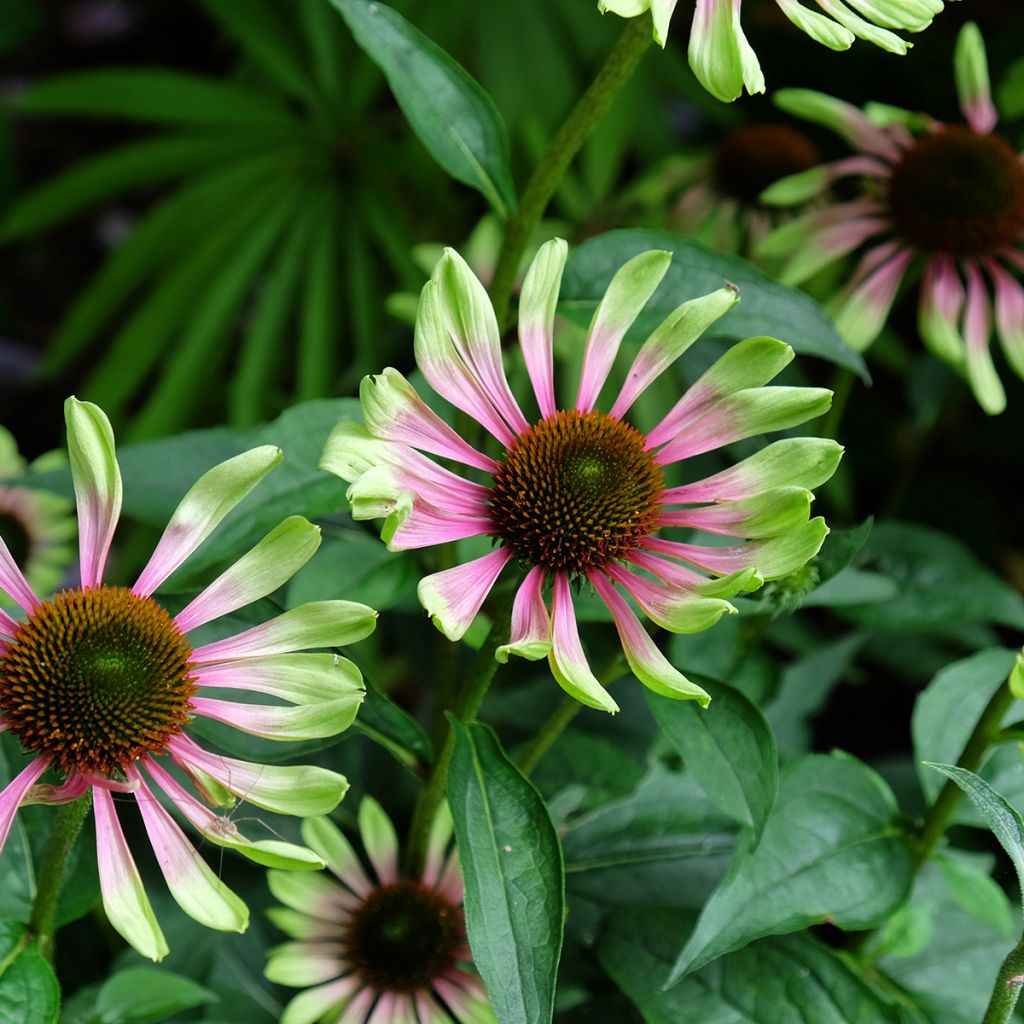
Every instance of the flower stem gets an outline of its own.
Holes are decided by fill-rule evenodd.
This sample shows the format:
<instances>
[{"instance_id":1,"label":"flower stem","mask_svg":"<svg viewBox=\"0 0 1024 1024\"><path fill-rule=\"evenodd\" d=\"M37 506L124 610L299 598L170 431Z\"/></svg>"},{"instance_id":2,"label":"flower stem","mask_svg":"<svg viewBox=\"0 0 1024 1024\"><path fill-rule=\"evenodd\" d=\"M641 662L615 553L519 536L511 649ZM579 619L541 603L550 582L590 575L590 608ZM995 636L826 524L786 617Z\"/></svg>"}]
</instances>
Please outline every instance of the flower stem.
<instances>
[{"instance_id":1,"label":"flower stem","mask_svg":"<svg viewBox=\"0 0 1024 1024\"><path fill-rule=\"evenodd\" d=\"M1011 1020L1021 989L1024 984L1024 937L1005 958L998 974L989 1005L981 1024L1008 1024Z\"/></svg>"},{"instance_id":2,"label":"flower stem","mask_svg":"<svg viewBox=\"0 0 1024 1024\"><path fill-rule=\"evenodd\" d=\"M29 931L37 938L40 952L47 959L52 960L54 941L54 921L66 863L91 806L90 795L85 795L74 801L61 805L58 810L39 871L37 889L29 924Z\"/></svg>"},{"instance_id":3,"label":"flower stem","mask_svg":"<svg viewBox=\"0 0 1024 1024\"><path fill-rule=\"evenodd\" d=\"M958 767L974 772L979 766L986 751L1000 733L1002 721L1014 700L1008 682L1004 682L995 693L982 713L957 763ZM927 812L924 821L916 839L914 853L916 866L920 866L926 861L941 840L964 793L953 780L947 780Z\"/></svg>"},{"instance_id":4,"label":"flower stem","mask_svg":"<svg viewBox=\"0 0 1024 1024\"><path fill-rule=\"evenodd\" d=\"M572 721L584 705L572 697L567 696L547 720L520 758L519 766L524 775L529 775L543 758L557 739Z\"/></svg>"},{"instance_id":5,"label":"flower stem","mask_svg":"<svg viewBox=\"0 0 1024 1024\"><path fill-rule=\"evenodd\" d=\"M409 877L417 877L422 874L431 829L438 809L443 801L447 783L448 771L455 745L454 730L449 726L442 748L436 758L430 775L420 794L413 812L406 855ZM474 719L499 665L495 653L500 644L507 639L509 632L513 591L500 611L496 614L486 638L478 652L451 711L464 724Z\"/></svg>"},{"instance_id":6,"label":"flower stem","mask_svg":"<svg viewBox=\"0 0 1024 1024\"><path fill-rule=\"evenodd\" d=\"M507 223L491 286L492 299L499 326L504 327L522 255L551 198L572 161L594 128L633 73L652 41L652 26L648 13L627 20L619 39L592 83L565 120L535 168L523 194L516 212Z\"/></svg>"}]
</instances>

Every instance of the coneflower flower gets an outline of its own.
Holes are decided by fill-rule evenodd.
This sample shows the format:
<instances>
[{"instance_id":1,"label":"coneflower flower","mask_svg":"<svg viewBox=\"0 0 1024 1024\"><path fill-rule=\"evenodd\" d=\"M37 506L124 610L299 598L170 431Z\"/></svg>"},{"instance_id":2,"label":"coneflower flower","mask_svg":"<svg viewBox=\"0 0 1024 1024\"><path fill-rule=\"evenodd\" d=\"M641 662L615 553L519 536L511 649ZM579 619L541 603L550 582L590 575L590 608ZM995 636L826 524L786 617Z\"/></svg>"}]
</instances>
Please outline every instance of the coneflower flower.
<instances>
[{"instance_id":1,"label":"coneflower flower","mask_svg":"<svg viewBox=\"0 0 1024 1024\"><path fill-rule=\"evenodd\" d=\"M365 865L343 834L326 818L308 818L302 825L303 840L322 857L338 882L319 874L272 871L267 874L272 894L285 906L268 909L271 920L293 940L270 950L266 976L272 981L292 987L311 987L294 998L285 1009L280 1024L311 1024L318 1020L336 1024L490 1024L495 1021L483 984L472 967L463 914L463 884L457 853L449 848L453 826L444 806L433 827L422 877L402 878L398 868L398 841L391 822L376 800L365 796L360 805L357 824L369 864Z\"/></svg>"},{"instance_id":2,"label":"coneflower flower","mask_svg":"<svg viewBox=\"0 0 1024 1024\"><path fill-rule=\"evenodd\" d=\"M775 0L782 13L802 31L821 44L833 50L847 50L858 37L891 52L904 54L910 45L890 29L921 32L944 7L943 0L816 0L818 10L809 9L797 0ZM726 102L736 99L745 88L750 94L764 92L765 82L758 60L743 31L741 24L742 0L695 0L689 44L689 63L696 77L713 96ZM650 9L655 41L664 48L678 0L599 0L599 9L632 18Z\"/></svg>"},{"instance_id":3,"label":"coneflower flower","mask_svg":"<svg viewBox=\"0 0 1024 1024\"><path fill-rule=\"evenodd\" d=\"M54 453L42 456L29 465L22 458L12 435L0 426L0 540L5 541L12 558L36 591L49 592L61 584L74 559L75 522L73 504L61 495L9 484L10 479L27 473L42 472L60 465L60 458ZM0 592L0 608L10 608L14 605Z\"/></svg>"},{"instance_id":4,"label":"coneflower flower","mask_svg":"<svg viewBox=\"0 0 1024 1024\"><path fill-rule=\"evenodd\" d=\"M671 253L650 251L633 258L617 272L591 322L575 405L561 409L555 400L552 326L568 246L558 239L543 245L523 281L518 337L541 415L528 421L506 382L496 318L485 290L459 255L448 249L422 293L414 338L417 363L434 390L481 425L494 438L486 452L474 447L430 409L395 368L363 380L360 393L365 426L342 421L329 438L320 465L352 483L348 493L355 519L385 518L382 536L392 550L420 548L477 536L489 537L497 548L483 557L422 579L418 589L421 602L447 638L462 638L500 575L509 567L525 572L512 608L510 637L496 656L548 657L554 677L572 696L593 707L615 712L618 707L588 667L579 636L572 596L573 583L591 585L611 614L632 672L657 693L707 702L707 694L671 666L636 616L626 595L656 624L677 633L703 630L732 608L726 598L797 569L816 553L828 529L820 518L809 521L810 491L833 473L842 449L829 439L784 439L715 476L673 486L665 479L690 458L754 435L794 426L827 410L832 393L816 388L763 387L793 359L791 347L771 338L751 338L731 348L686 392L655 428L644 435L624 418L639 395L738 300L733 286L682 304L646 339L608 413L596 408L622 339L670 267ZM724 547L660 537L665 528L687 528L734 539ZM458 462L479 479L461 478L421 453Z\"/></svg>"},{"instance_id":5,"label":"coneflower flower","mask_svg":"<svg viewBox=\"0 0 1024 1024\"><path fill-rule=\"evenodd\" d=\"M319 530L299 516L285 520L172 618L151 596L281 459L280 449L267 445L241 454L208 471L181 500L146 567L131 588L103 584L104 568L120 512L122 487L110 422L97 406L70 398L65 406L70 460L78 508L81 586L42 600L38 597L0 541L0 588L21 607L22 622L0 610L0 728L15 735L30 760L0 794L0 848L5 841L18 807L25 802L64 803L91 794L102 899L109 921L138 952L158 961L168 950L121 828L113 794L131 794L171 894L185 912L209 928L243 931L249 910L203 861L157 795L161 793L207 839L269 866L317 868L321 860L305 848L276 840L248 841L229 818L210 809L225 792L273 812L306 816L325 813L336 805L348 787L344 777L320 767L253 764L204 751L188 734L192 717L201 715L268 739L295 740L334 735L350 725L364 692L356 666L336 655L293 652L352 643L373 632L376 612L345 600L307 604L229 638L193 647L190 631L272 593L310 558L320 543ZM258 705L229 699L237 690L269 694L289 705ZM49 770L57 785L39 784Z\"/></svg>"},{"instance_id":6,"label":"coneflower flower","mask_svg":"<svg viewBox=\"0 0 1024 1024\"><path fill-rule=\"evenodd\" d=\"M954 64L957 89L966 125L947 125L926 117L926 131L916 135L899 119L880 125L854 106L810 90L782 90L775 99L784 109L830 127L860 151L802 179L783 180L775 186L787 201L847 175L859 178L862 194L845 202L831 203L775 230L760 248L764 256L789 256L781 279L795 285L849 253L861 251L859 263L832 307L837 326L854 347L863 350L879 335L903 281L921 278L918 322L921 336L934 354L964 372L980 405L991 414L1005 408L1005 395L990 353L994 298L995 328L1012 369L1024 376L1024 228L1024 157L994 130L998 116L991 99L984 43L976 25L967 24L959 36Z\"/></svg>"}]
</instances>

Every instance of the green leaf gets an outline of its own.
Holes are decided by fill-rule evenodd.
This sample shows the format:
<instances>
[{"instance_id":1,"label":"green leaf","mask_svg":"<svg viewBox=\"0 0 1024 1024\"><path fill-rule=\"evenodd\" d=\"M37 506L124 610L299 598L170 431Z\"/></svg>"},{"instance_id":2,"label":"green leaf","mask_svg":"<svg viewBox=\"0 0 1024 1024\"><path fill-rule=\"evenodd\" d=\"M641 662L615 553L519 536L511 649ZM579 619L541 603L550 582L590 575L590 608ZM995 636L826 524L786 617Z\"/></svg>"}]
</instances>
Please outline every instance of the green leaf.
<instances>
[{"instance_id":1,"label":"green leaf","mask_svg":"<svg viewBox=\"0 0 1024 1024\"><path fill-rule=\"evenodd\" d=\"M1024 630L1024 597L980 563L961 541L940 532L918 525L890 521L876 524L857 558L857 566L881 573L895 582L899 589L898 595L884 602L841 608L844 616L882 630L937 631L951 623L991 623Z\"/></svg>"},{"instance_id":2,"label":"green leaf","mask_svg":"<svg viewBox=\"0 0 1024 1024\"><path fill-rule=\"evenodd\" d=\"M119 971L104 983L96 998L95 1011L103 1024L160 1024L173 1014L217 1001L217 995L186 977L153 967L138 967Z\"/></svg>"},{"instance_id":3,"label":"green leaf","mask_svg":"<svg viewBox=\"0 0 1024 1024\"><path fill-rule=\"evenodd\" d=\"M358 44L382 70L413 131L442 168L457 179L479 190L500 216L506 217L516 204L509 162L507 132L498 110L482 87L447 53L390 7L366 0L330 0L348 24Z\"/></svg>"},{"instance_id":4,"label":"green leaf","mask_svg":"<svg viewBox=\"0 0 1024 1024\"><path fill-rule=\"evenodd\" d=\"M759 838L777 797L779 772L775 743L769 726L761 712L746 696L729 686L707 683L712 703L705 711L687 702L678 702L648 692L647 699L659 727L682 757L686 766L712 802L740 824L753 830L755 837Z\"/></svg>"},{"instance_id":5,"label":"green leaf","mask_svg":"<svg viewBox=\"0 0 1024 1024\"><path fill-rule=\"evenodd\" d=\"M308 254L308 263L304 269L305 290L302 300L301 332L299 339L297 374L297 392L299 399L304 401L326 396L332 391L338 323L337 294L339 273L336 231L337 211L333 202L328 201L319 212ZM354 301L363 301L363 296L356 296Z\"/></svg>"},{"instance_id":6,"label":"green leaf","mask_svg":"<svg viewBox=\"0 0 1024 1024\"><path fill-rule=\"evenodd\" d=\"M954 763L959 759L980 716L994 694L1005 682L1015 662L1015 652L999 648L989 648L954 663L941 670L917 699L912 716L912 730L915 760L919 763L932 761ZM938 794L942 780L933 772L919 768L918 774L927 801L931 802ZM1012 708L1010 714L1019 717L1020 708Z\"/></svg>"},{"instance_id":7,"label":"green leaf","mask_svg":"<svg viewBox=\"0 0 1024 1024\"><path fill-rule=\"evenodd\" d=\"M39 953L35 939L30 939L24 925L9 921L0 921L0 1024L57 1024L60 1005L60 988L52 968Z\"/></svg>"},{"instance_id":8,"label":"green leaf","mask_svg":"<svg viewBox=\"0 0 1024 1024\"><path fill-rule=\"evenodd\" d=\"M399 755L399 759L407 765L429 765L433 760L432 744L423 729L415 719L390 699L369 676L364 673L364 681L366 685L366 697L352 726Z\"/></svg>"},{"instance_id":9,"label":"green leaf","mask_svg":"<svg viewBox=\"0 0 1024 1024\"><path fill-rule=\"evenodd\" d=\"M266 148L273 142L254 135L229 135L222 137L175 137L148 139L122 146L81 162L18 198L7 211L0 225L0 240L9 241L35 234L91 205L123 193L138 190L200 168L205 169L215 164Z\"/></svg>"},{"instance_id":10,"label":"green leaf","mask_svg":"<svg viewBox=\"0 0 1024 1024\"><path fill-rule=\"evenodd\" d=\"M479 724L466 725L451 719L456 741L448 781L448 795L465 883L466 924L475 964L486 983L490 999L500 1024L545 1024L552 1020L556 976L562 946L565 906L563 852L541 795L506 756L492 730Z\"/></svg>"},{"instance_id":11,"label":"green leaf","mask_svg":"<svg viewBox=\"0 0 1024 1024\"><path fill-rule=\"evenodd\" d=\"M16 112L103 117L171 124L271 127L297 123L283 108L258 92L197 75L155 68L105 68L100 70L76 72L52 77L34 84L12 103Z\"/></svg>"},{"instance_id":12,"label":"green leaf","mask_svg":"<svg viewBox=\"0 0 1024 1024\"><path fill-rule=\"evenodd\" d=\"M559 310L586 326L616 271L631 258L644 251L655 249L671 251L674 259L664 279L636 323L637 334L649 333L684 301L715 291L729 281L740 288L740 303L713 325L710 335L739 339L767 335L789 343L799 353L817 356L844 367L868 380L868 373L861 356L845 343L823 310L806 294L772 281L751 264L739 257L718 253L669 232L641 229L611 231L590 239L572 250L563 276Z\"/></svg>"},{"instance_id":13,"label":"green leaf","mask_svg":"<svg viewBox=\"0 0 1024 1024\"><path fill-rule=\"evenodd\" d=\"M739 850L728 876L706 904L692 935L676 961L669 981L673 983L715 959L755 939L774 934L784 934L826 921L846 930L867 929L881 923L906 896L912 877L912 864L908 844L894 824L897 808L890 789L874 771L850 756L838 754L807 756L783 771L778 801L758 846Z\"/></svg>"},{"instance_id":14,"label":"green leaf","mask_svg":"<svg viewBox=\"0 0 1024 1024\"><path fill-rule=\"evenodd\" d=\"M886 1005L845 961L809 936L780 937L758 942L728 956L665 992L662 987L671 965L667 954L687 931L688 916L658 908L638 908L615 913L597 949L602 965L641 1013L646 1024L864 1024L897 1024L896 1010Z\"/></svg>"},{"instance_id":15,"label":"green leaf","mask_svg":"<svg viewBox=\"0 0 1024 1024\"><path fill-rule=\"evenodd\" d=\"M924 762L925 766L942 773L956 783L967 795L1014 864L1020 885L1022 906L1024 908L1024 819L1006 800L1003 796L977 775L959 766L932 762Z\"/></svg>"}]
</instances>

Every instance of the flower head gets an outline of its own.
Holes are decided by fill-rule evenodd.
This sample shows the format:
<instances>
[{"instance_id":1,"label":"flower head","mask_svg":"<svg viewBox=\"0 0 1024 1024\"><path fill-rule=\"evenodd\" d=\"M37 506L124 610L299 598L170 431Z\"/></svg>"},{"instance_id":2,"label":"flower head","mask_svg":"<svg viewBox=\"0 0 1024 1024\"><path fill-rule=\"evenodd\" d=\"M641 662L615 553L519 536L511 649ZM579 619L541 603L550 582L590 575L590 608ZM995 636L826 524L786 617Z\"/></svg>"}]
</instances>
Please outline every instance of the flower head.
<instances>
[{"instance_id":1,"label":"flower head","mask_svg":"<svg viewBox=\"0 0 1024 1024\"><path fill-rule=\"evenodd\" d=\"M993 130L998 116L991 100L983 42L976 26L968 23L959 34L954 75L966 125L947 125L925 117L923 133L910 130L920 117L897 118L891 108L886 123L878 124L857 108L822 94L803 90L783 90L776 99L786 109L832 128L860 152L830 165L815 180L795 178L777 183L779 199L786 203L841 177L854 176L862 183L859 197L827 205L777 229L761 246L762 255L787 257L782 280L795 285L849 253L861 252L860 261L832 307L837 326L852 345L863 350L879 335L903 281L921 277L918 323L923 340L936 355L964 372L981 406L990 413L1002 412L1006 399L989 350L993 317L1008 363L1024 377L1024 288L1019 281L1024 267L1024 158Z\"/></svg>"},{"instance_id":2,"label":"flower head","mask_svg":"<svg viewBox=\"0 0 1024 1024\"><path fill-rule=\"evenodd\" d=\"M74 552L75 523L72 504L63 496L39 490L11 486L5 482L10 478L54 468L61 463L55 452L43 456L27 466L19 454L15 441L8 431L0 427L0 537L6 544L13 559L34 589L46 592L60 584L73 560ZM0 592L0 608L10 608L14 605Z\"/></svg>"},{"instance_id":3,"label":"flower head","mask_svg":"<svg viewBox=\"0 0 1024 1024\"><path fill-rule=\"evenodd\" d=\"M597 403L623 338L669 268L671 253L645 252L632 259L615 274L590 326L577 398L569 408L555 402L552 324L568 247L558 239L543 245L525 277L520 306L519 341L540 414L528 421L506 381L496 318L483 287L456 252L447 251L422 292L414 340L418 364L432 388L492 435L486 451L473 446L426 406L406 379L393 368L363 380L360 397L366 426L342 421L329 438L320 465L351 482L348 494L356 519L385 518L382 536L393 550L420 548L481 535L497 546L490 554L421 580L418 596L438 627L453 641L463 637L503 570L523 572L511 611L511 634L496 656L548 657L553 674L566 691L589 706L615 712L618 707L588 667L577 629L571 586L589 584L611 613L631 670L658 693L707 702L707 694L670 665L634 613L630 599L655 623L674 632L699 632L733 609L726 598L791 572L815 555L827 531L822 519L809 520L810 489L828 479L838 463L841 447L826 439L783 439L726 471L703 480L686 479L686 460L737 440L796 425L826 410L831 392L813 388L763 387L793 359L790 346L770 338L752 338L733 347L690 388L654 429L644 434L624 419L638 396L710 325L739 301L732 286L680 305L643 344L610 411L598 411ZM660 537L665 529L686 528L735 539L721 547ZM477 479L464 479L427 456L454 460Z\"/></svg>"},{"instance_id":4,"label":"flower head","mask_svg":"<svg viewBox=\"0 0 1024 1024\"><path fill-rule=\"evenodd\" d=\"M801 30L823 45L834 50L847 50L858 37L891 52L904 54L910 45L890 29L914 32L923 31L943 8L944 0L823 0L817 0L818 11L806 7L797 0L775 0L783 14ZM689 59L692 70L703 86L718 99L729 102L737 98L745 88L751 94L765 91L765 81L757 58L741 27L742 0L695 0L689 47ZM655 41L664 48L678 0L599 0L599 9L632 18L650 10Z\"/></svg>"},{"instance_id":5,"label":"flower head","mask_svg":"<svg viewBox=\"0 0 1024 1024\"><path fill-rule=\"evenodd\" d=\"M16 737L31 760L0 794L0 848L22 803L65 803L91 793L102 898L110 922L138 952L158 960L168 951L124 836L112 793L131 794L171 894L187 914L213 929L243 931L248 923L248 909L202 860L157 794L161 793L207 839L265 865L301 869L322 867L316 854L287 842L246 840L230 818L210 809L233 797L282 814L324 814L337 804L348 786L343 776L317 767L255 764L206 752L188 735L191 719L200 715L268 739L295 740L332 736L350 725L364 692L356 666L336 655L293 653L309 648L349 644L371 633L376 613L361 605L340 601L306 605L226 639L195 646L191 632L275 591L309 559L319 545L319 530L301 517L288 518L172 617L151 595L192 554L226 516L282 459L272 445L240 454L207 472L183 498L143 572L131 588L103 584L104 568L120 512L122 489L110 424L99 407L70 398L65 406L69 452L78 508L81 586L41 600L16 564L7 545L0 540L0 587L24 612L21 622L0 610L0 727ZM261 705L229 699L239 689L268 694L288 704ZM39 784L49 770L56 784Z\"/></svg>"},{"instance_id":6,"label":"flower head","mask_svg":"<svg viewBox=\"0 0 1024 1024\"><path fill-rule=\"evenodd\" d=\"M269 909L270 919L293 940L270 951L266 974L270 980L293 987L314 986L293 999L286 1008L280 1024L309 1024L321 1020L350 1024L452 1024L495 1024L481 980L472 969L463 915L463 883L456 853L448 850L453 827L445 808L438 816L431 835L426 865L421 878L402 878L398 869L398 842L391 822L376 800L366 796L359 806L358 823L363 846L372 869L368 871L345 836L326 818L309 818L302 825L303 840L322 857L341 885L321 875L271 871L268 877L272 893L284 906Z\"/></svg>"}]
</instances>

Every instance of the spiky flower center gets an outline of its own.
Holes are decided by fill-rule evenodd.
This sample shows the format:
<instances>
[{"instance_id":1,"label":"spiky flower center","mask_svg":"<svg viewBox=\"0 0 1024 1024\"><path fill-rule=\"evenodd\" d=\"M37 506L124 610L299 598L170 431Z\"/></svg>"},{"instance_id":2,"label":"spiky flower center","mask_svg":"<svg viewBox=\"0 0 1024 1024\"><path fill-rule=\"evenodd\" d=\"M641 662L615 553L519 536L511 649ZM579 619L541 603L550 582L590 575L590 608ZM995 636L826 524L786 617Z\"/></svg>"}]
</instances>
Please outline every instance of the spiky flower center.
<instances>
[{"instance_id":1,"label":"spiky flower center","mask_svg":"<svg viewBox=\"0 0 1024 1024\"><path fill-rule=\"evenodd\" d=\"M38 606L19 628L0 660L0 712L25 749L49 756L55 765L67 772L78 770L113 776L146 752L163 750L167 739L179 731L188 718L189 698L197 689L188 669L192 649L167 612L147 597L141 597L124 588L104 586L63 592Z\"/></svg>"},{"instance_id":2,"label":"spiky flower center","mask_svg":"<svg viewBox=\"0 0 1024 1024\"><path fill-rule=\"evenodd\" d=\"M734 130L720 141L715 152L713 168L714 179L719 190L747 205L756 205L762 192L770 185L784 177L810 169L821 162L821 155L816 145L805 135L785 125L772 123L746 125Z\"/></svg>"},{"instance_id":3,"label":"spiky flower center","mask_svg":"<svg viewBox=\"0 0 1024 1024\"><path fill-rule=\"evenodd\" d=\"M0 537L6 545L16 565L24 570L31 548L31 537L21 519L11 511L0 508Z\"/></svg>"},{"instance_id":4,"label":"spiky flower center","mask_svg":"<svg viewBox=\"0 0 1024 1024\"><path fill-rule=\"evenodd\" d=\"M890 211L897 228L908 241L926 249L973 257L992 252L1024 236L1024 170L1016 153L1001 136L979 134L966 127L953 126L917 139L893 170L889 194Z\"/></svg>"},{"instance_id":5,"label":"spiky flower center","mask_svg":"<svg viewBox=\"0 0 1024 1024\"><path fill-rule=\"evenodd\" d=\"M626 556L654 531L660 518L663 472L646 449L643 436L630 425L598 412L561 411L543 419L514 441L494 476L490 513L495 531L523 562L577 574Z\"/></svg>"},{"instance_id":6,"label":"spiky flower center","mask_svg":"<svg viewBox=\"0 0 1024 1024\"><path fill-rule=\"evenodd\" d=\"M435 890L415 881L402 880L374 889L354 911L344 941L345 957L364 984L380 992L408 993L429 987L434 980L454 965L456 952L465 940L462 910L448 902Z\"/></svg>"}]
</instances>

